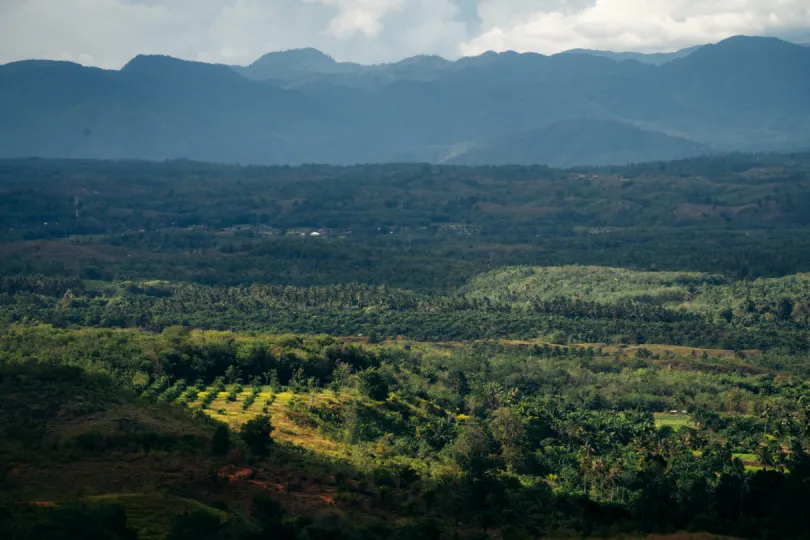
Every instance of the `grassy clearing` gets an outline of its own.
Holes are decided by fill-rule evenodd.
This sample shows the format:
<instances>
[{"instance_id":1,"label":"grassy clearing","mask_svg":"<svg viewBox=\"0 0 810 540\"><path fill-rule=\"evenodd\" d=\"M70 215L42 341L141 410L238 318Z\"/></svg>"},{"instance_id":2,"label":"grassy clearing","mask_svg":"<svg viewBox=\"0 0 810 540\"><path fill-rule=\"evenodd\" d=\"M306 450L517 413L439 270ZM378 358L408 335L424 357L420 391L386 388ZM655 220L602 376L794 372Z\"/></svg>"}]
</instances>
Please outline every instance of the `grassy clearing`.
<instances>
[{"instance_id":1,"label":"grassy clearing","mask_svg":"<svg viewBox=\"0 0 810 540\"><path fill-rule=\"evenodd\" d=\"M654 414L655 422L657 427L662 427L667 426L676 430L689 425L691 421L691 416L685 414L655 413Z\"/></svg>"},{"instance_id":2,"label":"grassy clearing","mask_svg":"<svg viewBox=\"0 0 810 540\"><path fill-rule=\"evenodd\" d=\"M746 471L756 472L756 471L764 469L764 466L759 462L758 458L755 454L747 453L734 453L732 457L740 459L743 463L745 467Z\"/></svg>"}]
</instances>

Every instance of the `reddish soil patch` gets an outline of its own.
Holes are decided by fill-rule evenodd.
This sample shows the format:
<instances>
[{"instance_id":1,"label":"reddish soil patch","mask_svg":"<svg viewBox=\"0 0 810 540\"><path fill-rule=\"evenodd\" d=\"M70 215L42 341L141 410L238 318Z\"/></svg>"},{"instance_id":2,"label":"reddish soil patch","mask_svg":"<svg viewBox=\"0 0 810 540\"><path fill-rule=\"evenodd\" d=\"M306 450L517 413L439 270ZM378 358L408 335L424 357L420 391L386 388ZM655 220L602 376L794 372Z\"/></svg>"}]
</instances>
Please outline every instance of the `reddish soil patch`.
<instances>
[{"instance_id":1,"label":"reddish soil patch","mask_svg":"<svg viewBox=\"0 0 810 540\"><path fill-rule=\"evenodd\" d=\"M229 490L245 494L254 493L258 490L267 491L277 496L280 503L289 511L298 515L312 515L326 509L336 507L335 495L337 490L331 486L299 472L280 467L250 469L250 468L223 467L219 472L219 477L228 481Z\"/></svg>"}]
</instances>

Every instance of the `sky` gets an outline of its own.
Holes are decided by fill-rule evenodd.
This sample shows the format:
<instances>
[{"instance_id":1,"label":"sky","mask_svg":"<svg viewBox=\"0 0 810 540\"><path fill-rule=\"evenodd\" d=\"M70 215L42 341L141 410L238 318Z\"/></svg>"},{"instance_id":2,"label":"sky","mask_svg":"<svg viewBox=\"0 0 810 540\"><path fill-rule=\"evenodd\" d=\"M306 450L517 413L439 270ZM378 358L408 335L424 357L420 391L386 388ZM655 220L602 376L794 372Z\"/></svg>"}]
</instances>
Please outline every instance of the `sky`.
<instances>
[{"instance_id":1,"label":"sky","mask_svg":"<svg viewBox=\"0 0 810 540\"><path fill-rule=\"evenodd\" d=\"M800 42L810 42L810 1L806 0L0 0L0 64L30 58L67 60L116 70L137 54L165 54L190 60L247 65L266 52L313 46L342 61L373 63L393 61L420 54L437 54L449 59L480 54L489 50L554 53L576 47L619 51L664 52L698 44L715 42L734 35L769 35Z\"/></svg>"}]
</instances>

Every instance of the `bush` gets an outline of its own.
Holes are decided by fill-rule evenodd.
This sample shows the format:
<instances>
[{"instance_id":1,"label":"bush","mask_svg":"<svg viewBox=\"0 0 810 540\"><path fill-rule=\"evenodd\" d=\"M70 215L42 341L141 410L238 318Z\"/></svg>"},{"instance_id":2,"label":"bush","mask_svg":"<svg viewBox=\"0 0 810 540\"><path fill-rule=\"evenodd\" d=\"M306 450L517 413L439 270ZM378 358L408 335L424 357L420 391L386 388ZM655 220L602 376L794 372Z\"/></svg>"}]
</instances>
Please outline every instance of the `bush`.
<instances>
[{"instance_id":1,"label":"bush","mask_svg":"<svg viewBox=\"0 0 810 540\"><path fill-rule=\"evenodd\" d=\"M183 514L174 519L167 540L199 540L220 538L223 525L222 521L213 513L201 510L195 510Z\"/></svg>"},{"instance_id":2,"label":"bush","mask_svg":"<svg viewBox=\"0 0 810 540\"><path fill-rule=\"evenodd\" d=\"M170 387L159 397L159 401L170 403L174 402L182 395L186 388L186 381L182 380L177 381L174 385Z\"/></svg>"},{"instance_id":3,"label":"bush","mask_svg":"<svg viewBox=\"0 0 810 540\"><path fill-rule=\"evenodd\" d=\"M255 401L257 395L253 394L249 394L245 399L242 405L242 410L245 411L250 408Z\"/></svg>"},{"instance_id":4,"label":"bush","mask_svg":"<svg viewBox=\"0 0 810 540\"><path fill-rule=\"evenodd\" d=\"M82 503L69 503L46 510L43 515L28 534L19 537L55 540L64 540L80 538L87 539L136 540L138 535L127 526L127 518L125 510L121 505L107 503L92 507Z\"/></svg>"},{"instance_id":5,"label":"bush","mask_svg":"<svg viewBox=\"0 0 810 540\"><path fill-rule=\"evenodd\" d=\"M214 455L221 456L225 456L230 448L230 443L229 430L227 424L218 424L214 433L212 441L212 450Z\"/></svg>"},{"instance_id":6,"label":"bush","mask_svg":"<svg viewBox=\"0 0 810 540\"><path fill-rule=\"evenodd\" d=\"M200 407L202 410L206 409L216 400L217 396L216 392L211 391L201 400Z\"/></svg>"},{"instance_id":7,"label":"bush","mask_svg":"<svg viewBox=\"0 0 810 540\"><path fill-rule=\"evenodd\" d=\"M217 377L214 381L211 386L211 390L217 393L222 392L226 390L226 386L223 377Z\"/></svg>"},{"instance_id":8,"label":"bush","mask_svg":"<svg viewBox=\"0 0 810 540\"><path fill-rule=\"evenodd\" d=\"M269 416L264 415L255 418L247 422L242 426L240 434L242 439L253 454L262 457L266 456L269 452L269 448L274 443L270 436L274 428L271 423Z\"/></svg>"},{"instance_id":9,"label":"bush","mask_svg":"<svg viewBox=\"0 0 810 540\"><path fill-rule=\"evenodd\" d=\"M379 401L385 400L389 394L389 386L387 380L380 371L375 368L369 368L359 373L358 377L361 392L372 399Z\"/></svg>"}]
</instances>

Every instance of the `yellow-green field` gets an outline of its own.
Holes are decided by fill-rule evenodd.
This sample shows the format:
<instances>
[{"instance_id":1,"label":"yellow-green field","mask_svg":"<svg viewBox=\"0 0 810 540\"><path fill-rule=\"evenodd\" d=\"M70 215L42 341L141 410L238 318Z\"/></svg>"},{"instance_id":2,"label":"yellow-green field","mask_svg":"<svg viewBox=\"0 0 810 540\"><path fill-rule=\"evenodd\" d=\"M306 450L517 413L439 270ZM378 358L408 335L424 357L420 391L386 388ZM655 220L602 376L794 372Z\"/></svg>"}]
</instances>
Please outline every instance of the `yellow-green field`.
<instances>
[{"instance_id":1,"label":"yellow-green field","mask_svg":"<svg viewBox=\"0 0 810 540\"><path fill-rule=\"evenodd\" d=\"M654 413L655 422L657 427L662 427L667 426L677 430L683 427L690 425L691 421L691 417L687 414L656 413Z\"/></svg>"},{"instance_id":2,"label":"yellow-green field","mask_svg":"<svg viewBox=\"0 0 810 540\"><path fill-rule=\"evenodd\" d=\"M275 440L289 442L320 454L336 456L341 454L341 447L336 443L319 434L317 430L302 423L297 423L293 420L295 413L287 409L287 405L294 395L289 392L276 393L274 403L269 406L267 412L275 429L272 435ZM269 387L262 387L262 391L257 395L254 403L244 411L243 404L251 392L246 390L238 394L235 402L227 402L227 392L220 392L217 397L205 411L209 416L230 426L232 430L238 430L242 424L255 417L261 415L267 399L274 395ZM307 403L316 404L337 403L348 398L342 396L339 400L330 390L312 394L298 394L297 398ZM198 402L210 392L204 391L199 393Z\"/></svg>"},{"instance_id":3,"label":"yellow-green field","mask_svg":"<svg viewBox=\"0 0 810 540\"><path fill-rule=\"evenodd\" d=\"M747 453L734 453L733 456L740 459L743 463L747 471L755 471L762 470L764 467L759 463L758 458L755 454Z\"/></svg>"}]
</instances>

